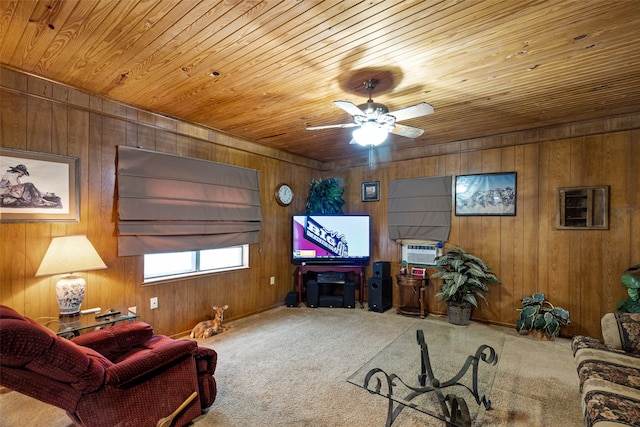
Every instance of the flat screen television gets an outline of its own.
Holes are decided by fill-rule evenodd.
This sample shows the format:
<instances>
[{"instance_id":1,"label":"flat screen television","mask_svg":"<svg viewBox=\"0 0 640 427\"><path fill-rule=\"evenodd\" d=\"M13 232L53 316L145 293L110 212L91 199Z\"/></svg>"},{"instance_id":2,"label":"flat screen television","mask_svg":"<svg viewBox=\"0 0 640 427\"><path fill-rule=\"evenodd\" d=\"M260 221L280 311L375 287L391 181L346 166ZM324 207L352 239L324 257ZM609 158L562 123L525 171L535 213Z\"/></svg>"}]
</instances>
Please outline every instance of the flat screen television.
<instances>
[{"instance_id":1,"label":"flat screen television","mask_svg":"<svg viewBox=\"0 0 640 427\"><path fill-rule=\"evenodd\" d=\"M370 257L370 217L366 215L294 215L292 221L292 262L297 265L314 264L357 265L368 265Z\"/></svg>"}]
</instances>

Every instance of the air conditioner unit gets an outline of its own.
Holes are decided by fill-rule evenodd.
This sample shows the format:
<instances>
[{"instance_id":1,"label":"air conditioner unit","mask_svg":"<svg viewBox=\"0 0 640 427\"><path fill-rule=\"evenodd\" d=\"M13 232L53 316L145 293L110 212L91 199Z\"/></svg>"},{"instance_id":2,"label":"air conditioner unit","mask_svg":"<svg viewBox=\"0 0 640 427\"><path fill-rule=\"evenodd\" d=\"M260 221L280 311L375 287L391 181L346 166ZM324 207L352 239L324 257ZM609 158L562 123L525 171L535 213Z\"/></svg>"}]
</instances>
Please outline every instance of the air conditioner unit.
<instances>
[{"instance_id":1,"label":"air conditioner unit","mask_svg":"<svg viewBox=\"0 0 640 427\"><path fill-rule=\"evenodd\" d=\"M402 244L402 262L408 264L435 265L435 259L438 254L438 247L435 245Z\"/></svg>"}]
</instances>

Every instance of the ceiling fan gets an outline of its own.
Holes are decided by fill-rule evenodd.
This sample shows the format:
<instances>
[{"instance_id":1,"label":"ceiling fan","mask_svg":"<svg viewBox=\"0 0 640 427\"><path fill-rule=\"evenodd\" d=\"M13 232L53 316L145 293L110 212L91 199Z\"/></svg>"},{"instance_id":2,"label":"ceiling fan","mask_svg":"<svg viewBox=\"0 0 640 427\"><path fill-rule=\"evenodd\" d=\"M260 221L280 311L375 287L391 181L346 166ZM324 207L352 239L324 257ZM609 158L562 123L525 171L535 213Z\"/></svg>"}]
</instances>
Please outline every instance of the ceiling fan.
<instances>
[{"instance_id":1,"label":"ceiling fan","mask_svg":"<svg viewBox=\"0 0 640 427\"><path fill-rule=\"evenodd\" d=\"M434 108L429 104L424 102L392 112L384 104L376 103L372 100L372 93L379 81L375 79L368 79L362 83L369 94L369 98L366 103L359 106L347 101L334 101L334 104L353 116L353 123L307 127L307 130L318 130L332 128L357 128L353 133L353 138L350 143L355 143L365 146L373 147L382 143L389 133L410 138L415 138L421 136L425 130L397 123L399 121L405 120L434 113Z\"/></svg>"}]
</instances>

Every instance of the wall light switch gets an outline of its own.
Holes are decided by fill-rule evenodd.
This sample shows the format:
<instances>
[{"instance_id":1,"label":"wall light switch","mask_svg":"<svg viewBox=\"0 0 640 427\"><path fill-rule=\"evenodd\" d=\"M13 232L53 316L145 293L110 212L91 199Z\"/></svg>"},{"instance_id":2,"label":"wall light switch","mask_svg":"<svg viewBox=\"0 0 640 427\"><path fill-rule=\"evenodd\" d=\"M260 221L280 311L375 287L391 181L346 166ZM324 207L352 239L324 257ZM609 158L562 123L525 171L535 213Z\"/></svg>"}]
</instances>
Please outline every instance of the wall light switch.
<instances>
[{"instance_id":1,"label":"wall light switch","mask_svg":"<svg viewBox=\"0 0 640 427\"><path fill-rule=\"evenodd\" d=\"M275 278L276 277L272 276L270 278L270 285L274 285L275 283Z\"/></svg>"},{"instance_id":2,"label":"wall light switch","mask_svg":"<svg viewBox=\"0 0 640 427\"><path fill-rule=\"evenodd\" d=\"M157 309L158 307L158 297L154 297L150 298L150 309Z\"/></svg>"}]
</instances>

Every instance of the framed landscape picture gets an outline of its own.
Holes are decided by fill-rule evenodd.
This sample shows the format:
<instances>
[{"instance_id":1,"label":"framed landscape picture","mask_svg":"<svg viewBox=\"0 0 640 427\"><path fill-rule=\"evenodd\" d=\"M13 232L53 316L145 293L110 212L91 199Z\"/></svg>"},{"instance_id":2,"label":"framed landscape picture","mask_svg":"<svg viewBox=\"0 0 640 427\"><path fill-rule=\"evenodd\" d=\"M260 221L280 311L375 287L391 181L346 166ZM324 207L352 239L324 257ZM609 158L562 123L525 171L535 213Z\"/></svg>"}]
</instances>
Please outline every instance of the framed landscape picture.
<instances>
[{"instance_id":1,"label":"framed landscape picture","mask_svg":"<svg viewBox=\"0 0 640 427\"><path fill-rule=\"evenodd\" d=\"M516 172L508 172L506 173L499 173L464 175L456 176L455 187L455 216L480 216L484 215L505 216L516 216Z\"/></svg>"},{"instance_id":2,"label":"framed landscape picture","mask_svg":"<svg viewBox=\"0 0 640 427\"><path fill-rule=\"evenodd\" d=\"M23 222L62 221L71 222L79 220L79 158L73 157L0 148L0 222Z\"/></svg>"}]
</instances>

